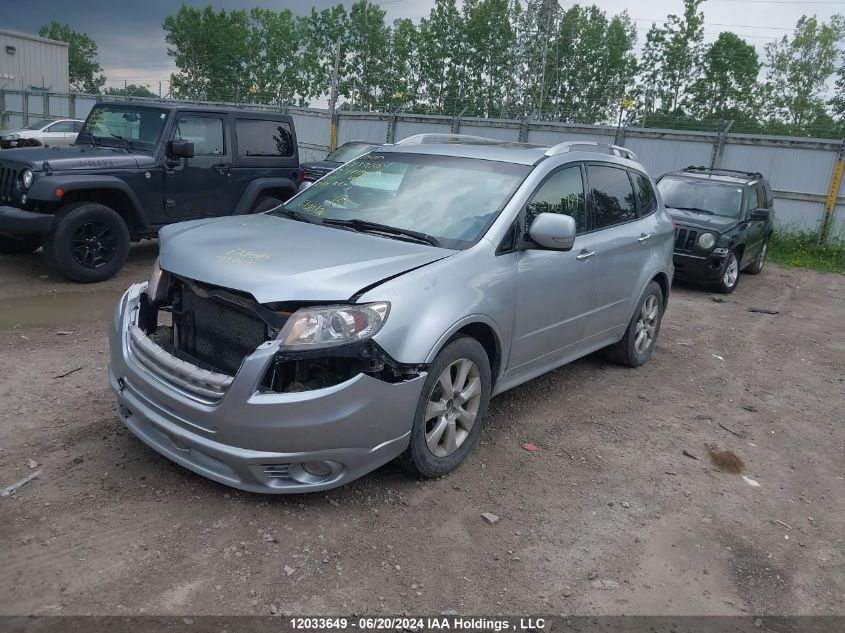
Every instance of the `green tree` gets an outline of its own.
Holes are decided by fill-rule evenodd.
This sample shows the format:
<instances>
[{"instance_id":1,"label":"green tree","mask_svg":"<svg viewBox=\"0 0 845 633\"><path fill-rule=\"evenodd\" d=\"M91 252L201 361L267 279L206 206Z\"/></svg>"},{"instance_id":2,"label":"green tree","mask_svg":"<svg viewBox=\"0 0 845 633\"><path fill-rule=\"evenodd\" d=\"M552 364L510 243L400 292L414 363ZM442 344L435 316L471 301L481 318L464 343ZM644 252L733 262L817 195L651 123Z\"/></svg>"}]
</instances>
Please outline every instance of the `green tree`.
<instances>
[{"instance_id":1,"label":"green tree","mask_svg":"<svg viewBox=\"0 0 845 633\"><path fill-rule=\"evenodd\" d=\"M646 115L655 112L685 114L690 101L690 92L698 77L701 67L700 61L704 54L703 29L704 15L699 9L704 0L684 0L684 12L682 16L670 14L662 25L653 24L647 33L640 66L640 81L639 92L641 107Z\"/></svg>"},{"instance_id":2,"label":"green tree","mask_svg":"<svg viewBox=\"0 0 845 633\"><path fill-rule=\"evenodd\" d=\"M586 7L574 5L561 16L555 45L556 59L556 70L550 94L556 116L571 121L583 123L599 123L614 119L618 113L621 100L625 98L635 76L637 63L633 48L636 41L636 30L630 18L624 12L609 19L606 14L594 5Z\"/></svg>"},{"instance_id":3,"label":"green tree","mask_svg":"<svg viewBox=\"0 0 845 633\"><path fill-rule=\"evenodd\" d=\"M419 51L423 81L429 106L433 112L454 114L458 113L458 103L462 94L462 81L465 70L463 62L463 23L454 0L436 0L428 18L423 18L420 23L420 42Z\"/></svg>"},{"instance_id":4,"label":"green tree","mask_svg":"<svg viewBox=\"0 0 845 633\"><path fill-rule=\"evenodd\" d=\"M350 98L355 109L368 111L377 109L387 67L386 53L390 42L390 32L384 21L386 11L366 0L357 0L350 9L344 48L347 63L346 72L341 83L341 93Z\"/></svg>"},{"instance_id":5,"label":"green tree","mask_svg":"<svg viewBox=\"0 0 845 633\"><path fill-rule=\"evenodd\" d=\"M835 92L830 104L838 123L845 133L845 51L843 51L841 62L837 71L837 78L835 84Z\"/></svg>"},{"instance_id":6,"label":"green tree","mask_svg":"<svg viewBox=\"0 0 845 633\"><path fill-rule=\"evenodd\" d=\"M759 113L759 99L757 79L761 65L754 47L732 32L722 32L716 41L708 46L705 54L701 76L692 87L692 109L698 117L707 118L736 119L740 118L755 119Z\"/></svg>"},{"instance_id":7,"label":"green tree","mask_svg":"<svg viewBox=\"0 0 845 633\"><path fill-rule=\"evenodd\" d=\"M462 106L466 106L468 115L501 116L503 104L512 80L516 37L510 20L508 0L465 0L463 4L463 27L465 47L465 65Z\"/></svg>"},{"instance_id":8,"label":"green tree","mask_svg":"<svg viewBox=\"0 0 845 633\"><path fill-rule=\"evenodd\" d=\"M39 28L39 36L68 43L69 67L69 82L72 90L93 94L99 93L106 80L102 73L102 69L97 60L98 49L95 41L85 33L78 32L63 24L54 21Z\"/></svg>"},{"instance_id":9,"label":"green tree","mask_svg":"<svg viewBox=\"0 0 845 633\"><path fill-rule=\"evenodd\" d=\"M173 57L179 72L171 74L171 91L174 97L226 101L241 101L249 99L252 88L249 67L253 53L248 46L250 26L246 11L216 12L209 6L199 10L184 4L175 15L166 17L163 25L169 55Z\"/></svg>"},{"instance_id":10,"label":"green tree","mask_svg":"<svg viewBox=\"0 0 845 633\"><path fill-rule=\"evenodd\" d=\"M828 81L835 72L839 46L845 34L845 17L835 14L829 22L819 21L817 17L802 16L798 21L793 33L767 45L765 51L769 66L765 94L770 120L785 122L792 134L813 134L813 128L826 129L830 124L830 116L826 110L825 95L828 88Z\"/></svg>"},{"instance_id":11,"label":"green tree","mask_svg":"<svg viewBox=\"0 0 845 633\"><path fill-rule=\"evenodd\" d=\"M132 84L128 84L125 88L110 88L106 89L104 94L112 96L136 97L151 98L158 98L158 95L149 90L148 86Z\"/></svg>"},{"instance_id":12,"label":"green tree","mask_svg":"<svg viewBox=\"0 0 845 633\"><path fill-rule=\"evenodd\" d=\"M304 78L308 83L307 93L317 95L330 93L331 79L335 63L336 44L340 39L341 49L339 76L344 77L347 72L347 64L345 60L346 40L349 17L345 8L341 3L332 7L318 11L312 7L311 13L303 22L305 40L302 55L305 67Z\"/></svg>"},{"instance_id":13,"label":"green tree","mask_svg":"<svg viewBox=\"0 0 845 633\"><path fill-rule=\"evenodd\" d=\"M390 112L403 108L413 112L419 107L422 76L420 57L418 53L420 36L418 29L410 19L402 18L395 21L392 28L382 103L385 109Z\"/></svg>"},{"instance_id":14,"label":"green tree","mask_svg":"<svg viewBox=\"0 0 845 633\"><path fill-rule=\"evenodd\" d=\"M309 98L321 93L314 93L306 76L308 59L298 53L302 49L303 20L297 18L288 8L278 12L262 8L254 8L249 12L250 25L246 39L246 49L252 52L246 63L251 81L248 100L261 103L306 105Z\"/></svg>"},{"instance_id":15,"label":"green tree","mask_svg":"<svg viewBox=\"0 0 845 633\"><path fill-rule=\"evenodd\" d=\"M556 36L561 18L562 10L557 0L528 0L524 9L514 11L515 26L517 41L515 53L516 62L514 70L518 82L517 89L518 95L515 100L517 107L516 116L541 116L553 108L548 99L557 71L556 52L557 40Z\"/></svg>"}]
</instances>

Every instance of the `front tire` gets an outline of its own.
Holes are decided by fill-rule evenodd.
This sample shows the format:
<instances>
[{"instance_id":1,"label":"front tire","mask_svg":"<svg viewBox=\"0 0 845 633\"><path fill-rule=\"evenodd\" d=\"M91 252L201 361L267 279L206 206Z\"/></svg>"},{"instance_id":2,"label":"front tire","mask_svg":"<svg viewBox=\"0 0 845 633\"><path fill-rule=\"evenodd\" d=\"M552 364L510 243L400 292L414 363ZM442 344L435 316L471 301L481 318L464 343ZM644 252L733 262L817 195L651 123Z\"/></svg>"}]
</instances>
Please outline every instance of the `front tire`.
<instances>
[{"instance_id":1,"label":"front tire","mask_svg":"<svg viewBox=\"0 0 845 633\"><path fill-rule=\"evenodd\" d=\"M13 235L6 235L0 234L0 254L17 255L30 254L39 248L42 244L42 240L41 236L22 235L23 236Z\"/></svg>"},{"instance_id":2,"label":"front tire","mask_svg":"<svg viewBox=\"0 0 845 633\"><path fill-rule=\"evenodd\" d=\"M726 262L725 269L720 279L716 285L718 291L723 294L730 294L735 290L739 282L740 270L740 265L736 252L731 251L728 256L728 261Z\"/></svg>"},{"instance_id":3,"label":"front tire","mask_svg":"<svg viewBox=\"0 0 845 633\"><path fill-rule=\"evenodd\" d=\"M123 219L113 210L101 204L89 202L79 202L67 206L57 213L53 231L48 235L44 245L45 252L60 272L71 280L83 283L99 282L108 279L118 272L128 256L130 240L128 228Z\"/></svg>"},{"instance_id":4,"label":"front tire","mask_svg":"<svg viewBox=\"0 0 845 633\"><path fill-rule=\"evenodd\" d=\"M441 476L455 469L464 459L474 445L481 430L491 394L491 373L489 360L486 352L479 342L467 335L455 339L440 351L429 368L429 372L423 387L412 428L409 447L400 458L400 463L411 472L428 478Z\"/></svg>"},{"instance_id":5,"label":"front tire","mask_svg":"<svg viewBox=\"0 0 845 633\"><path fill-rule=\"evenodd\" d=\"M656 281L651 281L647 287L622 338L618 343L606 348L606 355L612 361L628 367L638 367L642 365L650 358L656 343L665 307L662 288Z\"/></svg>"}]
</instances>

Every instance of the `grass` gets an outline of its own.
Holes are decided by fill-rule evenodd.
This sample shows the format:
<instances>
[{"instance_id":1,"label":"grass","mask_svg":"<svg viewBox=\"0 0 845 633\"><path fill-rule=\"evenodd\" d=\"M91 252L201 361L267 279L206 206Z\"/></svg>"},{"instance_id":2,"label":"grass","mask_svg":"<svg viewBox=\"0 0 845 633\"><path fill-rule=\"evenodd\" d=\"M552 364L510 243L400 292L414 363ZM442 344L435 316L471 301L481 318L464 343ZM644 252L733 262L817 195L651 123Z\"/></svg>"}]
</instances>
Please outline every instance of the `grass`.
<instances>
[{"instance_id":1,"label":"grass","mask_svg":"<svg viewBox=\"0 0 845 633\"><path fill-rule=\"evenodd\" d=\"M808 268L821 272L832 272L845 273L845 241L832 238L826 244L818 245L818 234L809 232L791 233L778 230L773 234L769 245L768 258L775 263L791 266Z\"/></svg>"}]
</instances>

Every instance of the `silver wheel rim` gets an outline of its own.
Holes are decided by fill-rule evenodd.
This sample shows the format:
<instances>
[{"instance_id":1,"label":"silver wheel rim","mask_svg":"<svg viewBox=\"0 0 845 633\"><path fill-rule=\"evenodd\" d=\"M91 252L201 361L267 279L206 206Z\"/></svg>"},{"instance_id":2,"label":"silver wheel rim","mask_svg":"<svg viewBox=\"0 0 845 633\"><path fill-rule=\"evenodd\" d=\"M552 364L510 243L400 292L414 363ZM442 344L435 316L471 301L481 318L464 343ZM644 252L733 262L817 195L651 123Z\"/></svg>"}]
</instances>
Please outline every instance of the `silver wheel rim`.
<instances>
[{"instance_id":1,"label":"silver wheel rim","mask_svg":"<svg viewBox=\"0 0 845 633\"><path fill-rule=\"evenodd\" d=\"M761 271L764 265L767 253L767 242L764 242L761 251L758 262L757 269L758 272Z\"/></svg>"},{"instance_id":2,"label":"silver wheel rim","mask_svg":"<svg viewBox=\"0 0 845 633\"><path fill-rule=\"evenodd\" d=\"M650 348L654 341L659 313L659 305L656 295L649 295L645 300L642 305L636 327L635 340L635 350L638 354L642 354Z\"/></svg>"},{"instance_id":3,"label":"silver wheel rim","mask_svg":"<svg viewBox=\"0 0 845 633\"><path fill-rule=\"evenodd\" d=\"M437 457L445 457L455 452L466 440L476 420L481 397L481 382L479 370L475 363L463 357L451 363L439 376L430 395L426 406L424 423L426 443L431 453Z\"/></svg>"},{"instance_id":4,"label":"silver wheel rim","mask_svg":"<svg viewBox=\"0 0 845 633\"><path fill-rule=\"evenodd\" d=\"M734 286L737 280L738 274L738 263L735 255L731 253L723 278L724 285L729 288Z\"/></svg>"}]
</instances>

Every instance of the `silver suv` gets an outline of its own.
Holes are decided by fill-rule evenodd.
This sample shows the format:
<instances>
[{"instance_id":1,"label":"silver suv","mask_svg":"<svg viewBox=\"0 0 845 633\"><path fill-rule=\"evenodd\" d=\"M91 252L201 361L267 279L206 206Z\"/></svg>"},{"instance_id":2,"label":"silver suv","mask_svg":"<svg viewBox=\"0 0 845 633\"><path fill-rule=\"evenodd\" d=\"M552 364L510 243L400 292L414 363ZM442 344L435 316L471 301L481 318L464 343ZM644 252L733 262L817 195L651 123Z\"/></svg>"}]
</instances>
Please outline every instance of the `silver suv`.
<instances>
[{"instance_id":1,"label":"silver suv","mask_svg":"<svg viewBox=\"0 0 845 633\"><path fill-rule=\"evenodd\" d=\"M632 367L646 363L654 348L673 275L673 226L647 173L628 149L578 142L548 148L460 136L424 135L368 153L336 170L279 207L257 215L198 220L162 228L160 258L149 282L131 286L117 305L111 334L110 378L122 420L133 433L164 456L204 476L244 490L283 493L323 490L344 484L395 458L423 477L441 476L457 467L477 441L491 397L602 347L616 361Z\"/></svg>"}]
</instances>

